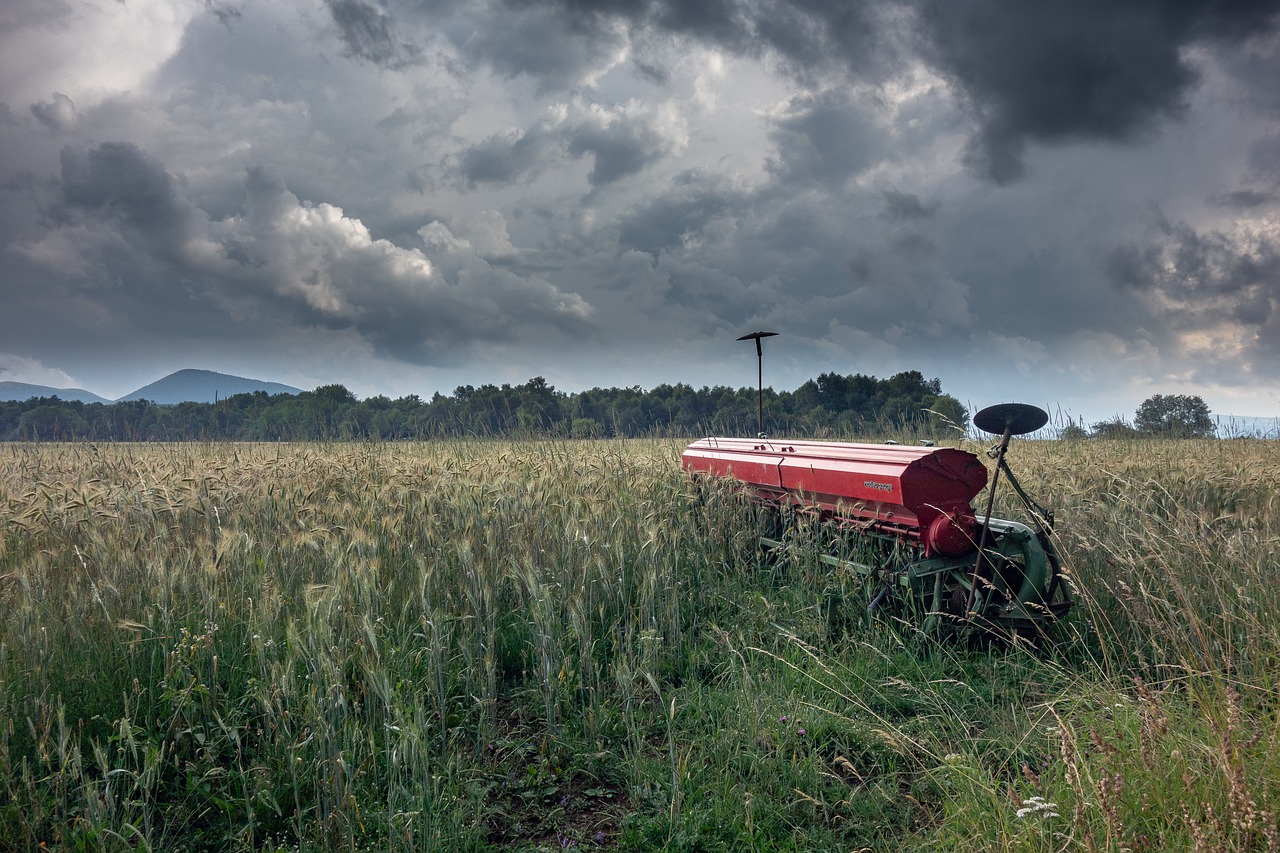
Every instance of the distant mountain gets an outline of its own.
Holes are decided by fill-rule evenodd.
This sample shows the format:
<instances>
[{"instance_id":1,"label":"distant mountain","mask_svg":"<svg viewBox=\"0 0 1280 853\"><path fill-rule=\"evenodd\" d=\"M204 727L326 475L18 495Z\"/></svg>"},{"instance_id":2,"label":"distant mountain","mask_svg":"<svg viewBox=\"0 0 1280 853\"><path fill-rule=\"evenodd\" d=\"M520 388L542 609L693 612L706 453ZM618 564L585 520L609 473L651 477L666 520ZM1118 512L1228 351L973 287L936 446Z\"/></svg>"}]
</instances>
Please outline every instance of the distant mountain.
<instances>
[{"instance_id":1,"label":"distant mountain","mask_svg":"<svg viewBox=\"0 0 1280 853\"><path fill-rule=\"evenodd\" d=\"M267 382L197 369L183 369L141 388L123 397L118 401L147 400L160 404L169 405L185 402L211 403L237 394L252 393L263 391L270 395L301 393L301 389L273 382Z\"/></svg>"},{"instance_id":2,"label":"distant mountain","mask_svg":"<svg viewBox=\"0 0 1280 853\"><path fill-rule=\"evenodd\" d=\"M34 397L50 397L55 396L64 401L78 401L88 403L108 403L112 401L82 389L74 388L57 388L12 381L0 381L0 400L7 401L24 401Z\"/></svg>"}]
</instances>

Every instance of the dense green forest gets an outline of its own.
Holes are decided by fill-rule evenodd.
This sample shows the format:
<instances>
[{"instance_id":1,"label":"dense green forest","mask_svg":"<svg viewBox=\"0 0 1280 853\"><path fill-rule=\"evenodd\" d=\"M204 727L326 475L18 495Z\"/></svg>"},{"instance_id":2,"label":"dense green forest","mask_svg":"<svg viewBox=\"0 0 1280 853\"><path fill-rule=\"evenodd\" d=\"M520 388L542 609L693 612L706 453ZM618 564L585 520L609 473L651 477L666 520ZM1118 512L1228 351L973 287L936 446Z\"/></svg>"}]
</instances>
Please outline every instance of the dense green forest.
<instances>
[{"instance_id":1,"label":"dense green forest","mask_svg":"<svg viewBox=\"0 0 1280 853\"><path fill-rule=\"evenodd\" d=\"M375 395L361 400L342 385L328 385L295 395L241 394L213 403L184 403L165 407L145 400L106 404L77 402L48 397L0 403L0 440L99 441L400 439L467 436L629 437L651 435L754 434L758 426L757 389L663 384L646 391L637 386L564 393L537 376L523 385L460 386L449 396L437 393L428 401L412 395L395 399ZM885 379L862 375L823 374L792 392L764 391L765 429L772 434L807 435L852 435L872 430L913 429L926 435L966 424L968 413L957 399L942 392L939 379L926 379L919 371L906 371Z\"/></svg>"}]
</instances>

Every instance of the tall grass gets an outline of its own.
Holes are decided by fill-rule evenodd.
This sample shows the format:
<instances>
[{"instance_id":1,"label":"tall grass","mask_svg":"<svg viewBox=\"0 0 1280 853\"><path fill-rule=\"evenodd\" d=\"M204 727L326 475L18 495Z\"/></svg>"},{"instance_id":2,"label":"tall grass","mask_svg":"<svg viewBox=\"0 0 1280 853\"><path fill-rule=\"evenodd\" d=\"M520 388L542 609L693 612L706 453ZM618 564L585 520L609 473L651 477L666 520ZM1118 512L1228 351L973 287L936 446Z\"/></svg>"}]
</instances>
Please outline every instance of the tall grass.
<instances>
[{"instance_id":1,"label":"tall grass","mask_svg":"<svg viewBox=\"0 0 1280 853\"><path fill-rule=\"evenodd\" d=\"M505 735L531 727L554 736L567 717L600 731L648 690L646 678L676 668L683 637L702 613L701 586L740 562L748 536L727 523L708 535L715 508L693 515L672 446L452 443L403 446L4 446L0 470L5 536L0 561L0 599L7 614L0 637L0 772L3 776L3 841L15 849L46 843L71 847L116 842L155 849L235 841L250 849L276 839L336 848L374 837L393 847L485 842L474 754L497 753Z\"/></svg>"},{"instance_id":2,"label":"tall grass","mask_svg":"<svg viewBox=\"0 0 1280 853\"><path fill-rule=\"evenodd\" d=\"M695 490L679 470L679 442L467 442L311 445L0 445L0 849L447 849L605 847L640 849L1277 849L1280 743L1276 667L1280 660L1280 592L1274 583L1280 451L1267 442L1018 442L1013 461L1025 486L1058 511L1058 533L1081 605L1055 642L1042 648L932 646L906 628L866 622L863 583L804 556L822 546L820 530L799 530L785 559L760 559L755 513L728 490ZM999 514L1019 517L1007 492Z\"/></svg>"},{"instance_id":3,"label":"tall grass","mask_svg":"<svg viewBox=\"0 0 1280 853\"><path fill-rule=\"evenodd\" d=\"M1280 678L1280 589L1275 582L1280 528L1280 448L1270 441L1129 441L1022 442L1015 448L1021 476L1058 509L1058 534L1083 607L1067 633L1067 647L1037 660L1037 668L1054 672L1057 686L1042 693L1011 721L1021 740L1017 750L982 746L942 757L933 771L953 789L942 839L953 849L1098 850L1280 850Z\"/></svg>"}]
</instances>

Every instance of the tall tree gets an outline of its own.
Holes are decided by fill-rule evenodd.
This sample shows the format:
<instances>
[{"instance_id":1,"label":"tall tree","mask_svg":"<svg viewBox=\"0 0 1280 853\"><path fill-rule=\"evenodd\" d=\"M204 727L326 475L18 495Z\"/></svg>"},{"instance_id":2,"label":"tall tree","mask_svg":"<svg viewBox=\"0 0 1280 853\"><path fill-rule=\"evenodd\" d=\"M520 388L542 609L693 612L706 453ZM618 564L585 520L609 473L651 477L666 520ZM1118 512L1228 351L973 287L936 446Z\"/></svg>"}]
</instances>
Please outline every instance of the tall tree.
<instances>
[{"instance_id":1,"label":"tall tree","mask_svg":"<svg viewBox=\"0 0 1280 853\"><path fill-rule=\"evenodd\" d=\"M1136 411L1135 426L1138 431L1145 434L1182 438L1204 438L1213 437L1216 431L1208 406L1201 397L1194 395L1168 395L1156 394L1144 401Z\"/></svg>"}]
</instances>

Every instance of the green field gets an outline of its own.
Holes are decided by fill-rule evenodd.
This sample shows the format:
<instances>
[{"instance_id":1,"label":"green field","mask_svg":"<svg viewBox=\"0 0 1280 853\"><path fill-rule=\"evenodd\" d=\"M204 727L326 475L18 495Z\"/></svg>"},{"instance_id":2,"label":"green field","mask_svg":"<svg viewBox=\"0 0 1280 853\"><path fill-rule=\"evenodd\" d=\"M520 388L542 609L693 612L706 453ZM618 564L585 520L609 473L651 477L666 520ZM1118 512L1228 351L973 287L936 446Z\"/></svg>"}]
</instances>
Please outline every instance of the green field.
<instances>
[{"instance_id":1,"label":"green field","mask_svg":"<svg viewBox=\"0 0 1280 853\"><path fill-rule=\"evenodd\" d=\"M867 623L860 581L814 561L803 530L780 557L761 558L755 512L729 491L694 495L673 441L346 444L0 445L0 850L488 850L1280 850L1280 444L1238 441L1015 442L1011 461L1025 487L1058 513L1058 530L1080 606L1043 647L936 645L892 621ZM1006 493L997 515L1022 517Z\"/></svg>"}]
</instances>

